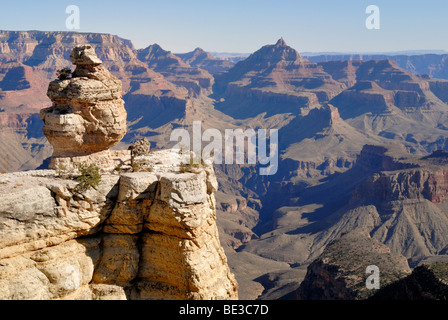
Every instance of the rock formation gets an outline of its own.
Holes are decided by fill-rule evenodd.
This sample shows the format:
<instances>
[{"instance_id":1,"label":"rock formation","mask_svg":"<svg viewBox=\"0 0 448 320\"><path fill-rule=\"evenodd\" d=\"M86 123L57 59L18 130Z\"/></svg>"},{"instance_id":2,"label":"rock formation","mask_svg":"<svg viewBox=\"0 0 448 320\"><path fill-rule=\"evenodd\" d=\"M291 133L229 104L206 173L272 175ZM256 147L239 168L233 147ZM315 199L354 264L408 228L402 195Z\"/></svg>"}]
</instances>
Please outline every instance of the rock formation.
<instances>
[{"instance_id":1,"label":"rock formation","mask_svg":"<svg viewBox=\"0 0 448 320\"><path fill-rule=\"evenodd\" d=\"M281 37L275 45L267 45L252 54L246 59L239 62L227 72L215 75L215 92L222 96L225 101L217 106L223 112L237 118L246 118L266 112L268 116L279 113L288 113L299 114L301 108L320 106L320 103L325 103L345 89L345 85L336 81L319 66L305 59L294 49L286 45L285 41Z\"/></svg>"},{"instance_id":2,"label":"rock formation","mask_svg":"<svg viewBox=\"0 0 448 320\"><path fill-rule=\"evenodd\" d=\"M131 160L135 159L136 157L141 156L149 155L150 149L150 142L145 138L144 138L137 141L127 149L131 151Z\"/></svg>"},{"instance_id":3,"label":"rock formation","mask_svg":"<svg viewBox=\"0 0 448 320\"><path fill-rule=\"evenodd\" d=\"M124 102L121 98L122 94L121 81L114 76L103 66L90 45L81 45L75 47L70 57L71 61L76 67L72 77L68 79L61 79L51 82L48 89L48 96L53 102L52 107L41 110L40 116L44 123L43 132L54 148L53 158L83 156L106 150L118 143L126 133L126 111L124 107Z\"/></svg>"},{"instance_id":4,"label":"rock formation","mask_svg":"<svg viewBox=\"0 0 448 320\"><path fill-rule=\"evenodd\" d=\"M393 254L388 247L371 238L367 232L360 230L354 230L344 235L335 241L328 245L319 258L309 265L306 276L297 291L297 299L302 300L355 300L364 299L374 294L377 290L367 288L366 283L367 277L371 274L366 273L367 267L373 265L379 268L380 276L380 285L383 286L398 280L409 274L410 270L406 260L403 256Z\"/></svg>"},{"instance_id":5,"label":"rock formation","mask_svg":"<svg viewBox=\"0 0 448 320\"><path fill-rule=\"evenodd\" d=\"M170 52L163 49L157 44L153 44L146 48L137 50L137 56L140 61L144 62L147 66L155 71L160 73L171 82L179 86L187 88L190 95L196 97L202 94L210 94L214 80L208 71L193 67L182 61L182 59Z\"/></svg>"},{"instance_id":6,"label":"rock formation","mask_svg":"<svg viewBox=\"0 0 448 320\"><path fill-rule=\"evenodd\" d=\"M205 164L195 167L194 173L180 169L180 154L168 150L149 153L150 143L144 138L128 150L110 151L110 147L118 143L126 132L126 113L121 95L121 82L104 68L90 45L80 45L73 49L70 60L77 66L71 78L56 80L50 83L48 93L54 105L41 111L45 134L54 148L51 167L57 169L1 174L0 182L0 299L238 299L238 285L227 264L227 258L220 244L217 226L214 194L218 186L213 167ZM131 158L136 167L129 167ZM92 168L92 172L81 169Z\"/></svg>"},{"instance_id":7,"label":"rock formation","mask_svg":"<svg viewBox=\"0 0 448 320\"><path fill-rule=\"evenodd\" d=\"M227 264L227 259L220 244L217 230L214 192L217 186L212 168L199 168L196 173L181 173L173 161L174 155L167 151L159 151L143 157L147 171L116 174L103 174L99 186L81 193L76 189L77 181L58 178L55 170L46 170L4 174L0 178L0 299L236 299L238 295L238 285Z\"/></svg>"},{"instance_id":8,"label":"rock formation","mask_svg":"<svg viewBox=\"0 0 448 320\"><path fill-rule=\"evenodd\" d=\"M214 56L200 48L196 48L196 49L190 52L182 54L176 54L176 56L180 57L183 61L191 66L203 69L207 71L212 75L216 73L226 71L230 69L230 68L234 66L234 62L227 60L223 60L215 58Z\"/></svg>"}]
</instances>

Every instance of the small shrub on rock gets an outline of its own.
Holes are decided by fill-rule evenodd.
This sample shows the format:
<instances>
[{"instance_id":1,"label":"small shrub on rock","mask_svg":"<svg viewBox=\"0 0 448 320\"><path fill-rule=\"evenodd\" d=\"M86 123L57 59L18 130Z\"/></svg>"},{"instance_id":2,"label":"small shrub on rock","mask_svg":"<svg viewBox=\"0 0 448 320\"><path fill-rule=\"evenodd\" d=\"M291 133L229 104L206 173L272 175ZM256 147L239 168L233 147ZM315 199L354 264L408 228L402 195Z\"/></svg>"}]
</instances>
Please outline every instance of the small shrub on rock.
<instances>
[{"instance_id":1,"label":"small shrub on rock","mask_svg":"<svg viewBox=\"0 0 448 320\"><path fill-rule=\"evenodd\" d=\"M71 78L72 76L72 72L70 68L62 68L64 69L57 70L57 72L56 73L59 80L66 80Z\"/></svg>"},{"instance_id":2,"label":"small shrub on rock","mask_svg":"<svg viewBox=\"0 0 448 320\"><path fill-rule=\"evenodd\" d=\"M99 169L100 168L93 164L81 163L76 164L81 175L74 179L78 182L77 189L79 191L85 191L91 188L97 187L101 181L101 175Z\"/></svg>"}]
</instances>

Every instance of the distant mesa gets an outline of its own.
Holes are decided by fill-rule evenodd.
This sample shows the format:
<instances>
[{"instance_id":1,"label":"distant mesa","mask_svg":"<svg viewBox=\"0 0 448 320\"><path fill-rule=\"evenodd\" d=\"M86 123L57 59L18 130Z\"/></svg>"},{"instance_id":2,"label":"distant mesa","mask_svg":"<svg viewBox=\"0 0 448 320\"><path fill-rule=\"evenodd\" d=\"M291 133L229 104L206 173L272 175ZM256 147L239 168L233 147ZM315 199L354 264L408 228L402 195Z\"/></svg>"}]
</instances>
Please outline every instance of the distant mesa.
<instances>
[{"instance_id":1,"label":"distant mesa","mask_svg":"<svg viewBox=\"0 0 448 320\"><path fill-rule=\"evenodd\" d=\"M411 51L409 52L395 52L380 54L344 54L332 53L312 54L308 53L303 55L312 62L319 63L323 62L362 61L381 60L390 59L395 61L399 67L404 69L414 74L422 75L426 74L433 78L446 79L448 78L448 55L444 52Z\"/></svg>"},{"instance_id":2,"label":"distant mesa","mask_svg":"<svg viewBox=\"0 0 448 320\"><path fill-rule=\"evenodd\" d=\"M217 59L211 54L207 52L200 48L196 48L196 49L190 52L181 54L175 54L179 57L186 63L193 67L200 68L206 70L211 74L214 74L228 70L233 67L235 63L229 60Z\"/></svg>"},{"instance_id":3,"label":"distant mesa","mask_svg":"<svg viewBox=\"0 0 448 320\"><path fill-rule=\"evenodd\" d=\"M435 81L424 79L412 74L398 66L396 62L390 59L384 60L372 61L360 61L340 62L332 61L319 63L334 79L346 83L349 87L334 98L331 103L338 107L342 117L345 119L350 119L364 115L367 111L375 114L382 115L407 111L412 109L425 108L437 109L441 102L437 98L438 94L443 100L442 88L447 85L441 81Z\"/></svg>"}]
</instances>

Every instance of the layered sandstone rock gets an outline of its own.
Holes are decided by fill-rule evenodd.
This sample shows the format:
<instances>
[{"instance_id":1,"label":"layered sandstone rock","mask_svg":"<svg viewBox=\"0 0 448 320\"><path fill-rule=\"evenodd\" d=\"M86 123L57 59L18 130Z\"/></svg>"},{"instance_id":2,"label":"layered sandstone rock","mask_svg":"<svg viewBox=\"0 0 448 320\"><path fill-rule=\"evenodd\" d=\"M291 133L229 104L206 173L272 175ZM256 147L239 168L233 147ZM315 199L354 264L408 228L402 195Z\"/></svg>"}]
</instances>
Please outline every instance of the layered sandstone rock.
<instances>
[{"instance_id":1,"label":"layered sandstone rock","mask_svg":"<svg viewBox=\"0 0 448 320\"><path fill-rule=\"evenodd\" d=\"M244 60L239 62L227 72L214 75L216 83L214 88L215 92L222 97L221 103L217 104L218 109L236 118L248 118L266 112L267 116L282 113L300 114L300 110L309 107L316 107L326 103L346 88L344 84L336 81L320 66L305 59L295 50L287 45L282 37L275 45L268 45L264 46Z\"/></svg>"},{"instance_id":2,"label":"layered sandstone rock","mask_svg":"<svg viewBox=\"0 0 448 320\"><path fill-rule=\"evenodd\" d=\"M122 95L121 81L110 73L102 64L101 60L97 57L91 45L81 45L75 47L69 57L76 68L71 78L52 81L48 89L48 96L53 102L53 106L41 110L40 116L44 123L43 132L54 148L53 158L83 156L106 150L118 143L126 133L126 112Z\"/></svg>"},{"instance_id":3,"label":"layered sandstone rock","mask_svg":"<svg viewBox=\"0 0 448 320\"><path fill-rule=\"evenodd\" d=\"M103 174L99 186L80 192L76 181L58 178L56 171L48 170L6 174L0 176L0 299L237 299L238 285L227 264L227 259L220 244L216 224L215 198L216 180L212 167L196 168L195 172L180 172L176 155L168 151L159 151L145 157L141 172L129 172L120 174Z\"/></svg>"},{"instance_id":4,"label":"layered sandstone rock","mask_svg":"<svg viewBox=\"0 0 448 320\"><path fill-rule=\"evenodd\" d=\"M446 151L439 151L425 157L411 155L401 146L371 146L367 145L363 149L354 167L341 176L339 181L335 181L334 188L326 194L338 194L336 188L340 188L344 181L358 181L338 196L346 196L345 200L325 220L326 224L316 233L317 237L313 239L312 250L316 253L344 233L357 228L363 228L368 231L373 238L388 246L393 253L402 255L409 259L409 263L412 268L423 259L436 255L444 255L448 246L448 221L446 212L448 207L448 174L446 168L448 157ZM311 193L302 196L314 197Z\"/></svg>"}]
</instances>

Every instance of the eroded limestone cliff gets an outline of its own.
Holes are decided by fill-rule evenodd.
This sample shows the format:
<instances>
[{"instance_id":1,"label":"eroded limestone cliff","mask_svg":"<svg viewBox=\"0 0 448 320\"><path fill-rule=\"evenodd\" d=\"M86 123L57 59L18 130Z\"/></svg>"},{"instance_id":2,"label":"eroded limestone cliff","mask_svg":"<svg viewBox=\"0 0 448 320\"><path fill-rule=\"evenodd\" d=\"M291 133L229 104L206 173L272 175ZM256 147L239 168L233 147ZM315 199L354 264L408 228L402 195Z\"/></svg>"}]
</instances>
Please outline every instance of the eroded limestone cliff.
<instances>
[{"instance_id":1,"label":"eroded limestone cliff","mask_svg":"<svg viewBox=\"0 0 448 320\"><path fill-rule=\"evenodd\" d=\"M55 170L46 170L4 174L0 178L0 299L107 299L236 299L238 286L227 264L227 259L220 244L217 230L214 192L217 186L212 168L199 168L194 172L180 172L169 151L157 151L146 157L145 166L149 172L135 172L103 174L99 186L82 192L77 188L78 182L69 178L61 178Z\"/></svg>"}]
</instances>

